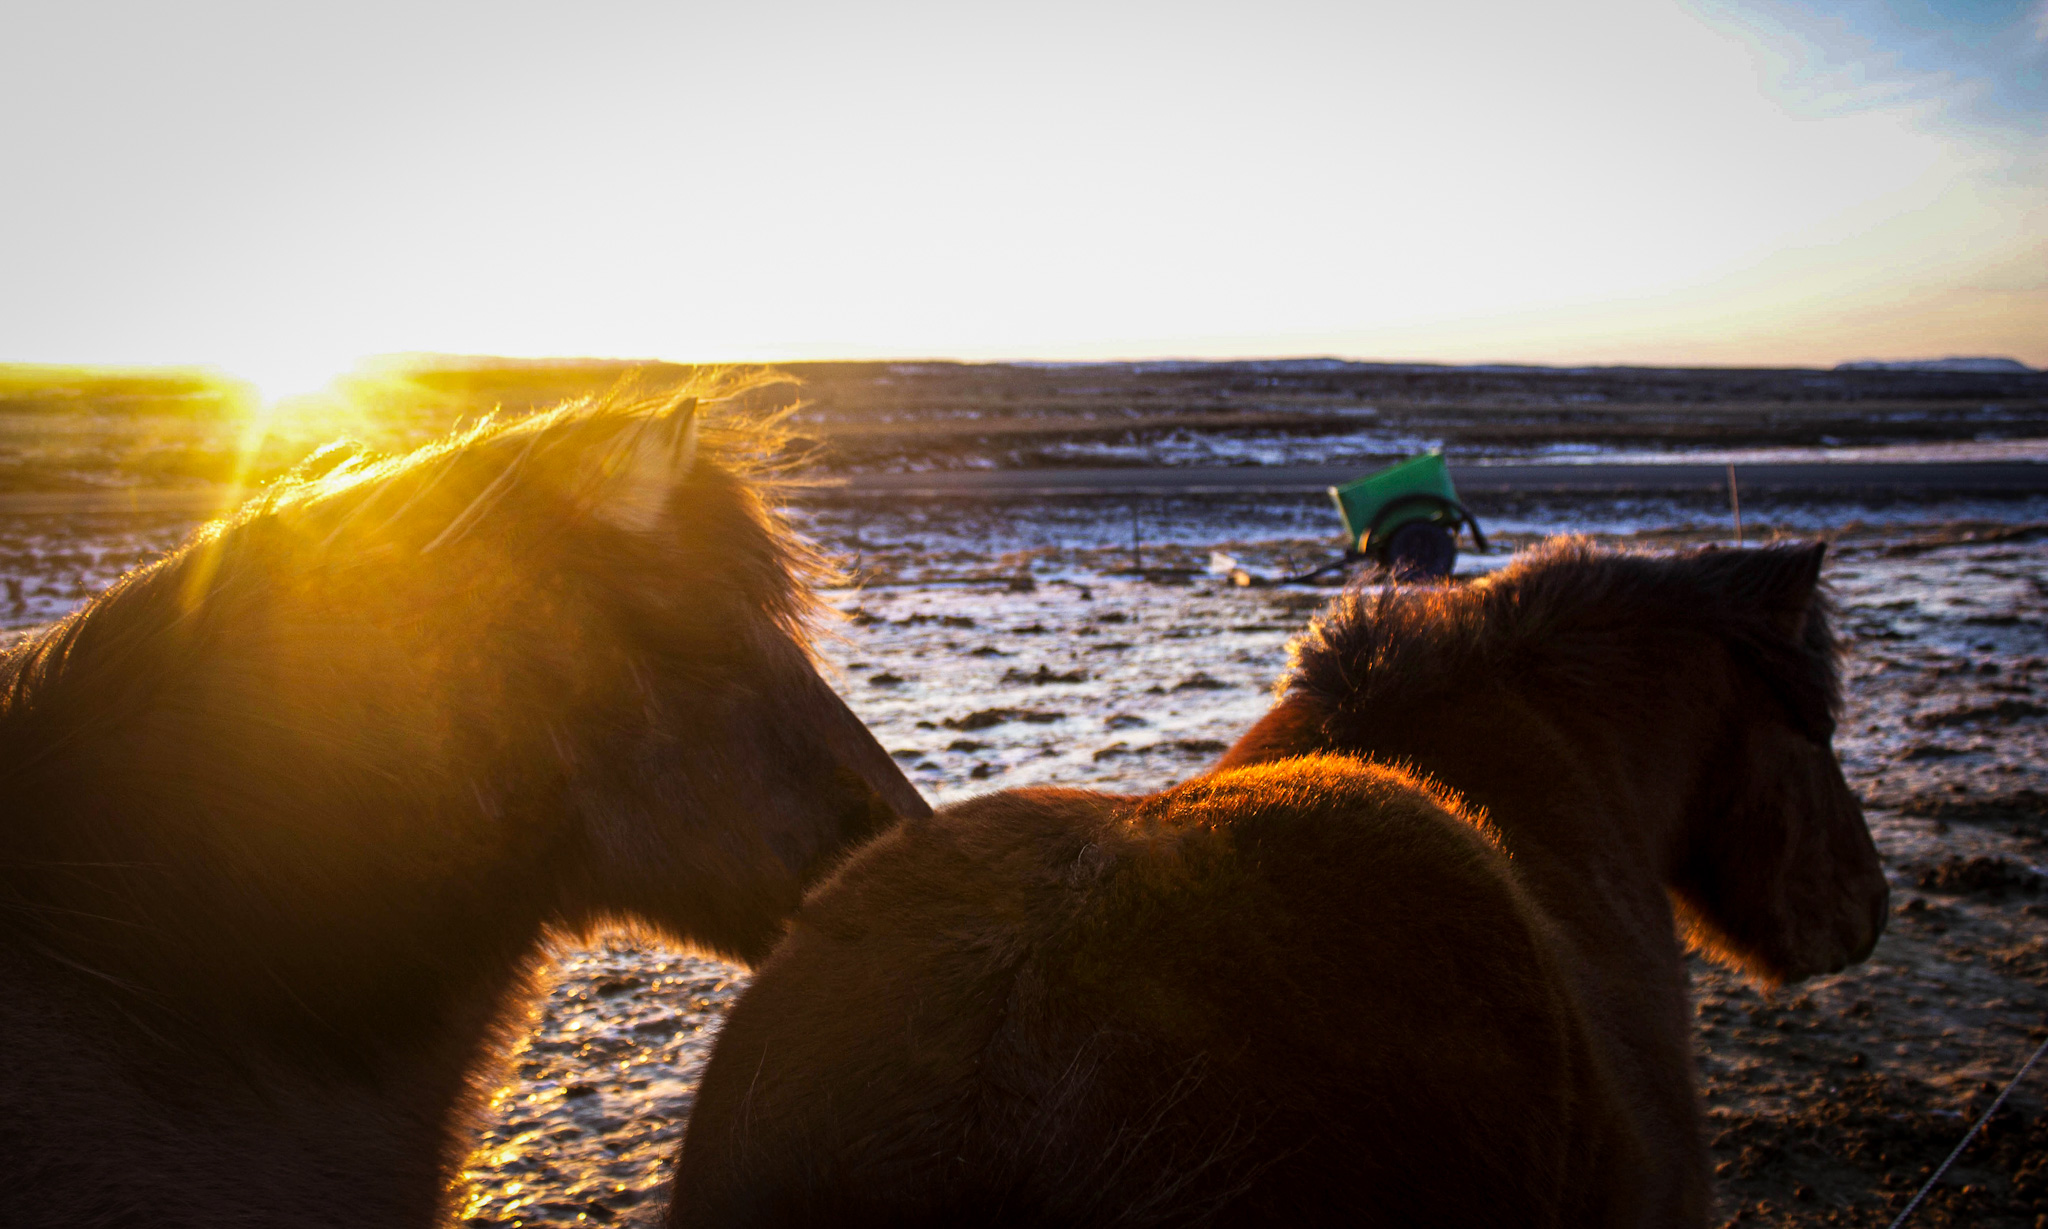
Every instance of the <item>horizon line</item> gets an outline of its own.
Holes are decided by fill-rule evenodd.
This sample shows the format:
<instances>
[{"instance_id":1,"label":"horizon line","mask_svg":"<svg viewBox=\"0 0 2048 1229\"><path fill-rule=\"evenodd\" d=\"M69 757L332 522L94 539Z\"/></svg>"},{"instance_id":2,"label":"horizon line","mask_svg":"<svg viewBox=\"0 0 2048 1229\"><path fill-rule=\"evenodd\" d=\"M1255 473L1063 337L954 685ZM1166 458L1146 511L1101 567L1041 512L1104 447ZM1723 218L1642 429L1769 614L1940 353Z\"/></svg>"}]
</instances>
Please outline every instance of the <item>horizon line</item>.
<instances>
[{"instance_id":1,"label":"horizon line","mask_svg":"<svg viewBox=\"0 0 2048 1229\"><path fill-rule=\"evenodd\" d=\"M2012 363L2022 370L2011 374L2048 372L2009 355L1967 354L1897 358L1872 356L1830 363L1707 363L1627 361L1569 362L1519 360L1453 361L1440 359L1356 357L1325 353L1251 353L1226 357L1165 354L1076 359L1033 357L976 358L923 354L765 359L753 358L695 359L587 354L521 355L447 351L390 351L359 356L334 373L336 377L358 370L409 364L484 367L537 368L574 366L785 367L833 364L860 365L1081 368L1155 365L1220 366L1251 364L1330 364L1359 367L1552 370L1787 371L1833 372L1870 365L1896 366L1964 362ZM0 359L0 370L21 372L41 370L116 374L207 375L241 383L248 378L216 362L115 362Z\"/></svg>"}]
</instances>

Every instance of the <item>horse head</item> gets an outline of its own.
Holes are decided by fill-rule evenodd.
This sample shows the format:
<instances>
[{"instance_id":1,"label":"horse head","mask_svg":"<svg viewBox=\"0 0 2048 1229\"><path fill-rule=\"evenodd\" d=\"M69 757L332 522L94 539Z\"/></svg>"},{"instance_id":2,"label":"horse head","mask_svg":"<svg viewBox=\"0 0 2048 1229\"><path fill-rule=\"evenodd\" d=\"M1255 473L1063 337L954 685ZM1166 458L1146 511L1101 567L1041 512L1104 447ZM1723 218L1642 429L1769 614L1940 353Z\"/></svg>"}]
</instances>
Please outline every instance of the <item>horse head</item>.
<instances>
[{"instance_id":1,"label":"horse head","mask_svg":"<svg viewBox=\"0 0 2048 1229\"><path fill-rule=\"evenodd\" d=\"M806 635L819 563L764 501L747 460L775 443L722 404L674 397L583 402L508 424L487 424L399 459L325 456L44 634L0 669L0 725L27 861L100 867L27 887L65 922L67 957L119 976L242 980L262 968L310 1011L338 1020L408 979L378 960L409 962L415 984L440 985L479 951L511 957L544 926L574 930L630 918L745 960L763 956L807 884L854 844L926 804L819 674Z\"/></svg>"},{"instance_id":2,"label":"horse head","mask_svg":"<svg viewBox=\"0 0 2048 1229\"><path fill-rule=\"evenodd\" d=\"M1830 605L1818 581L1826 546L1702 552L1682 560L1703 589L1703 600L1730 611L1721 640L1733 700L1708 752L1700 792L1684 820L1668 881L1680 920L1692 943L1770 983L1836 971L1869 955L1887 920L1889 890L1860 805L1847 783L1831 743L1840 699Z\"/></svg>"},{"instance_id":3,"label":"horse head","mask_svg":"<svg viewBox=\"0 0 2048 1229\"><path fill-rule=\"evenodd\" d=\"M1218 763L1224 769L1310 751L1340 751L1421 765L1539 840L1584 818L1540 819L1540 813L1575 809L1570 788L1623 801L1630 829L1589 837L1571 857L1606 857L1601 849L1645 848L1693 943L1769 982L1836 970L1867 955L1885 923L1888 889L1857 800L1845 782L1831 742L1841 697L1830 608L1818 579L1824 546L1703 551L1664 557L1613 551L1565 538L1530 551L1508 567L1465 586L1388 586L1343 594L1295 642L1281 700ZM1583 775L1575 786L1557 777L1560 755Z\"/></svg>"}]
</instances>

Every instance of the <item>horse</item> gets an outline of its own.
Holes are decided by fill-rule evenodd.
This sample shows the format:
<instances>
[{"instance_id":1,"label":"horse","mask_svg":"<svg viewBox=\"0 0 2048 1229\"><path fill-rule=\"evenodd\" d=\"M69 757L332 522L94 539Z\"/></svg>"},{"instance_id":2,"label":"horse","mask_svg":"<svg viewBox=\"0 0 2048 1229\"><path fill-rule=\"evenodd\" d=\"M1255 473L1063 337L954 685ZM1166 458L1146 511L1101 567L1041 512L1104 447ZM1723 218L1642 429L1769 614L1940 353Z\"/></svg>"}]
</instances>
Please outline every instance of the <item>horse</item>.
<instances>
[{"instance_id":1,"label":"horse","mask_svg":"<svg viewBox=\"0 0 2048 1229\"><path fill-rule=\"evenodd\" d=\"M1831 746L1841 687L1819 545L1647 557L1563 540L1472 582L1349 590L1297 636L1274 706L1201 776L1151 797L1030 788L965 801L884 833L815 888L731 1015L705 1071L678 1164L669 1224L677 1227L842 1224L1061 1226L1702 1226L1711 1207L1690 1051L1682 940L1771 984L1837 970L1868 955L1886 921L1888 888L1860 809Z\"/></svg>"},{"instance_id":2,"label":"horse","mask_svg":"<svg viewBox=\"0 0 2048 1229\"><path fill-rule=\"evenodd\" d=\"M0 658L0 1041L10 1057L0 1091L0 1222L13 1226L427 1226L444 1220L470 1120L556 939L627 923L745 962L763 958L807 886L858 841L928 806L821 676L808 640L821 561L766 502L759 456L773 450L772 425L746 419L732 383L678 396L610 395L507 423L488 422L395 459L331 450Z\"/></svg>"}]
</instances>

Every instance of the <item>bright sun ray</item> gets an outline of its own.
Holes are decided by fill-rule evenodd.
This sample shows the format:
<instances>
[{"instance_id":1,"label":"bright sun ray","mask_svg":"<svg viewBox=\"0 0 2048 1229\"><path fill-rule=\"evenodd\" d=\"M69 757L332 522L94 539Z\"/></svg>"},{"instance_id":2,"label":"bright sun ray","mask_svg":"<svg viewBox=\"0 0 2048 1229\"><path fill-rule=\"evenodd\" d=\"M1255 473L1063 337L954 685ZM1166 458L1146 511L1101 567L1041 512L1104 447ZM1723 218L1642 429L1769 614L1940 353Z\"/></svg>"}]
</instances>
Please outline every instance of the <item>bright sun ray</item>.
<instances>
[{"instance_id":1,"label":"bright sun ray","mask_svg":"<svg viewBox=\"0 0 2048 1229\"><path fill-rule=\"evenodd\" d=\"M222 491L214 515L223 517L241 505L250 493L258 459L267 440L281 424L302 414L312 415L336 399L336 385L359 365L353 360L311 359L305 356L270 356L263 360L232 364L231 374L253 387L257 396L237 441L236 460L230 479ZM196 605L210 585L217 563L216 544L210 542L195 555L184 582L182 597L188 609Z\"/></svg>"},{"instance_id":2,"label":"bright sun ray","mask_svg":"<svg viewBox=\"0 0 2048 1229\"><path fill-rule=\"evenodd\" d=\"M267 411L288 403L319 395L330 389L336 381L356 367L357 359L337 359L332 356L279 354L233 364L230 369L234 375L253 386Z\"/></svg>"}]
</instances>

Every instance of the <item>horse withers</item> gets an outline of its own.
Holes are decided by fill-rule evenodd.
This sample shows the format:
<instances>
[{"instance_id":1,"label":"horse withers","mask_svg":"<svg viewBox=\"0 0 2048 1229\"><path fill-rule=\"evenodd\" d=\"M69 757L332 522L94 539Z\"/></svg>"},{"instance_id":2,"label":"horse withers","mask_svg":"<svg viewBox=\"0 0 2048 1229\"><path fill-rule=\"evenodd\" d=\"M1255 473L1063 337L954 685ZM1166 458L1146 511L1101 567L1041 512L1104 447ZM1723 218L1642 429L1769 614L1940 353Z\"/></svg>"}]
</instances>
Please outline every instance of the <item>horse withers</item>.
<instances>
[{"instance_id":1,"label":"horse withers","mask_svg":"<svg viewBox=\"0 0 2048 1229\"><path fill-rule=\"evenodd\" d=\"M1146 799L1031 789L970 801L891 831L819 886L730 1018L703 1080L678 1169L673 1225L984 1224L1699 1226L1711 1206L1692 1075L1681 937L1773 983L1835 970L1868 954L1886 918L1887 887L1860 810L1830 746L1840 688L1817 547L1642 557L1565 541L1467 586L1397 586L1345 594L1298 638L1277 705L1203 777Z\"/></svg>"},{"instance_id":2,"label":"horse withers","mask_svg":"<svg viewBox=\"0 0 2048 1229\"><path fill-rule=\"evenodd\" d=\"M927 807L817 671L805 639L816 561L763 501L743 462L769 441L719 404L667 398L584 403L507 425L485 426L395 460L328 456L0 659L0 1042L10 1055L0 1091L0 1223L23 1226L430 1225L441 1219L474 1104L552 936L634 923L744 961L763 957L807 885L854 843Z\"/></svg>"}]
</instances>

